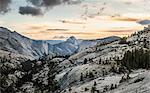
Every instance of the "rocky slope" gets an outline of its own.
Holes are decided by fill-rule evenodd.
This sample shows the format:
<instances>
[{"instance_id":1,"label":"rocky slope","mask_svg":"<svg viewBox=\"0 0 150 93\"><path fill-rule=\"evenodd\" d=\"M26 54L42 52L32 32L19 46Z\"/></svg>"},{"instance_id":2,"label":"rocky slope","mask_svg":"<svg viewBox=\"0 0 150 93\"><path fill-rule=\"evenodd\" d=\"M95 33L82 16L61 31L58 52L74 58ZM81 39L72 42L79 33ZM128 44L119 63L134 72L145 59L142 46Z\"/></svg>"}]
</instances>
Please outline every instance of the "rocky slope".
<instances>
[{"instance_id":1,"label":"rocky slope","mask_svg":"<svg viewBox=\"0 0 150 93\"><path fill-rule=\"evenodd\" d=\"M109 43L120 40L120 37L115 36L112 36L108 37L100 39L86 40L79 39L78 41L79 47L79 51L81 51L94 46L98 44L107 43Z\"/></svg>"},{"instance_id":2,"label":"rocky slope","mask_svg":"<svg viewBox=\"0 0 150 93\"><path fill-rule=\"evenodd\" d=\"M131 93L135 91L136 89L135 85L140 86L140 84L134 83L130 85L130 83L126 84L130 86L133 86L133 89L130 89L130 87L125 87L127 85L120 83L119 82L121 79L125 74L115 74L116 73L120 73L119 71L120 67L117 62L123 59L124 55L127 51L131 51L142 49L145 51L150 51L150 28L144 28L144 30L140 31L138 31L126 39L125 43L124 40L118 41L112 43L98 44L93 47L86 49L75 54L71 56L67 59L60 63L59 66L62 67L62 72L56 76L60 83L60 85L62 89L62 93L99 93L103 92L114 93ZM146 86L146 88L142 90L136 90L139 91L147 91L141 93L147 93L150 91L148 86L150 81L148 79L141 81L144 83L142 87ZM109 91L112 83L114 87L115 86L119 87L119 90L115 89L114 91ZM139 77L140 77L137 73L137 75L132 77L132 72L130 75L131 79L129 79L129 82L133 80L134 78ZM145 70L147 71L141 74L145 75L149 73L149 71ZM91 91L93 87L95 88L96 86L95 92L91 92ZM150 58L150 52L148 52L148 58ZM94 82L98 83L94 87ZM113 71L112 73L112 68L114 71L114 67L115 69L115 73ZM143 82L148 81L147 84ZM149 65L150 63L150 59L148 59L149 61ZM149 76L145 76L146 79ZM120 89L124 87L126 89ZM127 74L128 70L126 73ZM141 72L136 72L139 73ZM109 88L107 89L104 88ZM131 91L129 92L126 91Z\"/></svg>"}]
</instances>

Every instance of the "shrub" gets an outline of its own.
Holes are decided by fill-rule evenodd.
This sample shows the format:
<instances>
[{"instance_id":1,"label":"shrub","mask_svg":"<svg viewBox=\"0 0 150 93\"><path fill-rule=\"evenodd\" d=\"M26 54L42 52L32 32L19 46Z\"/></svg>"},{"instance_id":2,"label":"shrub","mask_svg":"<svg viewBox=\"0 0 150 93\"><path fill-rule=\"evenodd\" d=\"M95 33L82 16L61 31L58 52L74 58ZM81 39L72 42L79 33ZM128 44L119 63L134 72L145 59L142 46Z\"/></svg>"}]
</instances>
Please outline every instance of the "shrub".
<instances>
[{"instance_id":1,"label":"shrub","mask_svg":"<svg viewBox=\"0 0 150 93\"><path fill-rule=\"evenodd\" d=\"M90 89L86 88L83 90L87 91Z\"/></svg>"}]
</instances>

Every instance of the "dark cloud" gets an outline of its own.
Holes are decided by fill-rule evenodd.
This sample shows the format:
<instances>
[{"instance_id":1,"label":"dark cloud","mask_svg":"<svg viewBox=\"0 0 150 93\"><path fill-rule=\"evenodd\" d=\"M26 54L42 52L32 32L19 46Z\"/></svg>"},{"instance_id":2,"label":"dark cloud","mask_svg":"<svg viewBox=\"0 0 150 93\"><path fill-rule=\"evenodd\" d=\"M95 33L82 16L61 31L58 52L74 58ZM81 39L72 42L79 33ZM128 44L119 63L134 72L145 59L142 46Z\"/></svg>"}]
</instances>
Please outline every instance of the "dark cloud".
<instances>
[{"instance_id":1,"label":"dark cloud","mask_svg":"<svg viewBox=\"0 0 150 93\"><path fill-rule=\"evenodd\" d=\"M81 0L68 0L68 4L77 4L81 3ZM82 0L82 1L83 1L84 0Z\"/></svg>"},{"instance_id":2,"label":"dark cloud","mask_svg":"<svg viewBox=\"0 0 150 93\"><path fill-rule=\"evenodd\" d=\"M8 12L10 10L9 6L11 2L11 0L0 0L0 14L4 14Z\"/></svg>"},{"instance_id":3,"label":"dark cloud","mask_svg":"<svg viewBox=\"0 0 150 93\"><path fill-rule=\"evenodd\" d=\"M69 4L76 4L81 2L81 0L26 0L29 2L33 5L36 6L50 7L51 7L62 4L66 4L64 3Z\"/></svg>"},{"instance_id":4,"label":"dark cloud","mask_svg":"<svg viewBox=\"0 0 150 93\"><path fill-rule=\"evenodd\" d=\"M40 6L41 5L41 1L43 0L26 0L26 1L31 3L36 6Z\"/></svg>"},{"instance_id":5,"label":"dark cloud","mask_svg":"<svg viewBox=\"0 0 150 93\"><path fill-rule=\"evenodd\" d=\"M36 6L43 6L47 7L52 6L50 7L61 4L60 0L28 0L29 2Z\"/></svg>"},{"instance_id":6,"label":"dark cloud","mask_svg":"<svg viewBox=\"0 0 150 93\"><path fill-rule=\"evenodd\" d=\"M43 6L46 10L47 9L51 8L57 5L63 4L67 3L65 4L76 4L80 2L80 0L25 0L30 3L35 7L28 6L20 7L19 9L19 13L23 15L29 15L36 16L44 14L42 11Z\"/></svg>"},{"instance_id":7,"label":"dark cloud","mask_svg":"<svg viewBox=\"0 0 150 93\"><path fill-rule=\"evenodd\" d=\"M61 4L76 4L81 2L81 0L25 0L30 3L29 4L28 6L20 6L19 9L19 13L23 15L29 15L36 16L44 14L42 12L43 7L44 9L48 9ZM12 0L0 0L0 14L4 14L8 12L10 9L9 5L10 5ZM32 7L31 5L32 3Z\"/></svg>"},{"instance_id":8,"label":"dark cloud","mask_svg":"<svg viewBox=\"0 0 150 93\"><path fill-rule=\"evenodd\" d=\"M142 21L136 22L142 25L150 25L150 20L140 20Z\"/></svg>"},{"instance_id":9,"label":"dark cloud","mask_svg":"<svg viewBox=\"0 0 150 93\"><path fill-rule=\"evenodd\" d=\"M28 6L24 6L19 8L19 13L22 15L27 15L38 16L43 14L41 9L39 8Z\"/></svg>"}]
</instances>

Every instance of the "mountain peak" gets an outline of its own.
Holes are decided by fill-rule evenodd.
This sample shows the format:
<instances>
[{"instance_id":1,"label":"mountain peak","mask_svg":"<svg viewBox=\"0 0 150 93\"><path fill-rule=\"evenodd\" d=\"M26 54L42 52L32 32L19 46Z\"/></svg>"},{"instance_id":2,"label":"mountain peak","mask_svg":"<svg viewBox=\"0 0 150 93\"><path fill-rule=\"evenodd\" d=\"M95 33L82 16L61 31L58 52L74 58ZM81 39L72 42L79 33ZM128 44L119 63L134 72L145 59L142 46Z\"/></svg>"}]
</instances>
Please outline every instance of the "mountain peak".
<instances>
[{"instance_id":1,"label":"mountain peak","mask_svg":"<svg viewBox=\"0 0 150 93\"><path fill-rule=\"evenodd\" d=\"M70 39L77 39L73 36L72 36L70 37L68 38Z\"/></svg>"},{"instance_id":2,"label":"mountain peak","mask_svg":"<svg viewBox=\"0 0 150 93\"><path fill-rule=\"evenodd\" d=\"M77 44L77 39L73 36L69 37L69 39L68 37L67 42L75 44Z\"/></svg>"}]
</instances>

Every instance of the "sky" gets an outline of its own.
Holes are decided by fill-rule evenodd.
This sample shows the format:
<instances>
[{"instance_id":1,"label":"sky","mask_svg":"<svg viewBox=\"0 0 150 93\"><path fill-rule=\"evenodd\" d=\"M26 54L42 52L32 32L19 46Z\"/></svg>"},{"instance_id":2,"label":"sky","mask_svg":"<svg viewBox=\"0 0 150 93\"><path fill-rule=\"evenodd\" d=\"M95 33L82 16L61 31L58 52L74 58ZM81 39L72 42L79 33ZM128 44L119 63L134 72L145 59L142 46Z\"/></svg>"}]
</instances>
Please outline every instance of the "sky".
<instances>
[{"instance_id":1,"label":"sky","mask_svg":"<svg viewBox=\"0 0 150 93\"><path fill-rule=\"evenodd\" d=\"M94 39L101 38L109 36L118 36L122 37L124 36L128 36L138 30L144 29L142 28L150 23L150 0L0 0L0 26L5 27L13 31L16 31L21 34L33 39L40 40L63 40L69 38L70 36L74 36L79 39Z\"/></svg>"}]
</instances>

